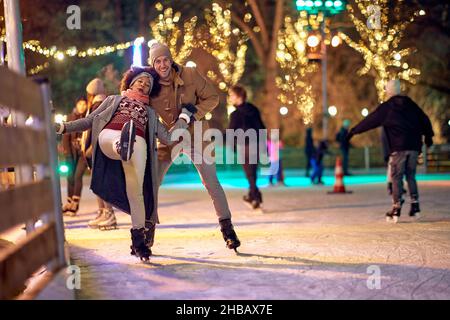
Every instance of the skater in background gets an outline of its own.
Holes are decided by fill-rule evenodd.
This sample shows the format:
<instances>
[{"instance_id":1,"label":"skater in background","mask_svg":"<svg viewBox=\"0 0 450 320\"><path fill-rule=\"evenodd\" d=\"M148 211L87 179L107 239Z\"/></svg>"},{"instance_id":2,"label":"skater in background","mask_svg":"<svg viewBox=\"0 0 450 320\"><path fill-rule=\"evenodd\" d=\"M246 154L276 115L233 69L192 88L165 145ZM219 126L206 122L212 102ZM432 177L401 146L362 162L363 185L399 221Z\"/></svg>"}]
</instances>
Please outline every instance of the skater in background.
<instances>
[{"instance_id":1,"label":"skater in background","mask_svg":"<svg viewBox=\"0 0 450 320\"><path fill-rule=\"evenodd\" d=\"M389 165L391 169L391 174L393 190L392 194L393 202L392 210L386 213L386 217L387 221L397 222L401 214L402 202L402 187L403 176L407 176L406 177L411 200L410 217L418 218L420 210L419 201L419 195L415 176L418 156L422 148L422 140L424 136L426 146L430 147L433 143L432 138L434 134L432 128L431 123L428 117L416 103L412 99L405 95L400 95L400 84L399 80L390 80L386 86L386 95L388 100L379 105L375 111L370 114L350 131L347 139L350 140L353 135L362 133L375 128L382 126L385 132L388 142L390 158L389 159Z\"/></svg>"},{"instance_id":2,"label":"skater in background","mask_svg":"<svg viewBox=\"0 0 450 320\"><path fill-rule=\"evenodd\" d=\"M390 159L389 142L386 134L383 128L381 130L381 141L385 165L387 169L386 177L387 179L387 190L389 195L392 196L393 189L392 185L391 168L389 160ZM402 182L402 195L407 193L404 186L403 179ZM401 200L402 204L404 202L403 197Z\"/></svg>"},{"instance_id":3,"label":"skater in background","mask_svg":"<svg viewBox=\"0 0 450 320\"><path fill-rule=\"evenodd\" d=\"M324 184L322 180L323 168L323 160L324 156L328 153L328 145L327 141L323 140L322 139L319 143L318 147L314 149L313 155L311 159L311 165L313 169L312 175L311 176L311 180L312 184L324 185L322 184Z\"/></svg>"},{"instance_id":4,"label":"skater in background","mask_svg":"<svg viewBox=\"0 0 450 320\"><path fill-rule=\"evenodd\" d=\"M228 94L229 102L237 109L230 114L230 121L228 129L236 130L241 129L245 132L248 130L256 130L256 135L257 139L251 142L249 138L244 141L240 141L238 138L237 150L244 153L244 162L242 166L249 184L249 189L248 194L243 197L244 202L254 209L257 209L261 207L263 201L261 192L257 186L257 174L259 158L259 137L258 130L266 128L262 121L259 110L252 104L247 101L247 94L245 88L239 85L231 87ZM244 145L240 145L239 142L244 143Z\"/></svg>"},{"instance_id":5,"label":"skater in background","mask_svg":"<svg viewBox=\"0 0 450 320\"><path fill-rule=\"evenodd\" d=\"M310 178L311 160L315 150L313 139L313 128L309 126L306 130L305 141L304 151L306 159L306 167L305 176Z\"/></svg>"},{"instance_id":6,"label":"skater in background","mask_svg":"<svg viewBox=\"0 0 450 320\"><path fill-rule=\"evenodd\" d=\"M69 166L70 170L67 176L67 203L63 204L62 211L64 215L75 216L79 208L79 204L81 196L83 184L83 175L86 170L86 161L82 153L81 142L81 138L82 134L78 132L74 132L63 136L61 142L63 154L65 161ZM87 108L87 103L86 98L80 97L76 102L75 108L73 110L67 117L67 121L74 121L82 118L86 116Z\"/></svg>"},{"instance_id":7,"label":"skater in background","mask_svg":"<svg viewBox=\"0 0 450 320\"><path fill-rule=\"evenodd\" d=\"M150 47L148 63L154 68L160 77L159 83L161 87L160 93L151 97L150 104L160 118L167 129L172 128L183 107L190 106L195 107L198 111L195 116L195 120L199 122L204 133L209 127L208 122L202 120L206 114L216 108L219 102L219 97L212 84L199 73L196 68L182 66L173 61L169 48L165 44L155 43ZM203 184L211 198L219 221L220 229L227 247L234 250L241 245L231 221L231 214L225 193L217 177L214 157L204 158L204 150L210 143L204 142L200 144L194 143L190 150L183 150L186 156L192 159L201 159L201 163L193 161ZM172 155L173 148L161 143L158 147L158 153L159 183L161 184L174 159L179 155L175 151ZM194 124L188 128L190 134L194 137Z\"/></svg>"},{"instance_id":8,"label":"skater in background","mask_svg":"<svg viewBox=\"0 0 450 320\"><path fill-rule=\"evenodd\" d=\"M151 68L139 68L133 67L124 74L121 84L122 95L114 95L107 97L97 109L85 118L74 121L56 125L56 130L60 134L92 129L92 173L91 188L96 195L123 211L131 214L132 227L130 230L132 243L131 245L132 253L143 260L147 260L151 254L150 248L153 243L153 233L149 231L150 226L158 223L157 205L158 193L156 137L167 145L173 145L172 136L158 120L156 113L149 105L149 96L158 92L157 75ZM190 111L183 109L173 129L186 129L195 110Z\"/></svg>"},{"instance_id":9,"label":"skater in background","mask_svg":"<svg viewBox=\"0 0 450 320\"><path fill-rule=\"evenodd\" d=\"M282 151L284 147L283 141L281 139L281 133L279 137L271 134L269 140L268 138L267 144L270 162L270 171L271 173L268 178L269 180L269 186L274 186L273 180L276 179L277 181L277 185L282 186L286 186L284 181L284 177L282 165Z\"/></svg>"},{"instance_id":10,"label":"skater in background","mask_svg":"<svg viewBox=\"0 0 450 320\"><path fill-rule=\"evenodd\" d=\"M117 229L117 220L112 205L105 201L97 195L97 200L98 208L96 217L88 222L88 226L95 229L106 230ZM88 99L88 110L87 114L94 112L106 98L106 92L103 81L99 78L95 78L89 82L86 88L86 91ZM86 161L87 166L91 172L92 170L92 153L93 147L91 143L92 135L91 129L83 132L82 139L82 151Z\"/></svg>"},{"instance_id":11,"label":"skater in background","mask_svg":"<svg viewBox=\"0 0 450 320\"><path fill-rule=\"evenodd\" d=\"M343 171L345 176L351 175L350 174L348 169L349 161L349 151L351 146L350 142L346 139L348 134L348 130L350 126L350 120L346 119L345 119L341 128L337 134L336 136L336 140L339 144L341 152L342 158Z\"/></svg>"}]
</instances>

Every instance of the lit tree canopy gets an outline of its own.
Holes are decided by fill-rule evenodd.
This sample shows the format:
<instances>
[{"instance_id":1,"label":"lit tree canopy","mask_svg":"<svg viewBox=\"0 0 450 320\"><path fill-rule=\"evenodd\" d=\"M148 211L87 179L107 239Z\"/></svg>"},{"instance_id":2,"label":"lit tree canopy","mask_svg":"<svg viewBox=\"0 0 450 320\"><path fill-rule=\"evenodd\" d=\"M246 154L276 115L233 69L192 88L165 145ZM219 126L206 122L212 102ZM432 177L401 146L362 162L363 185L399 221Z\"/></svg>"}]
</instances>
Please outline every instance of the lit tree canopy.
<instances>
[{"instance_id":1,"label":"lit tree canopy","mask_svg":"<svg viewBox=\"0 0 450 320\"><path fill-rule=\"evenodd\" d=\"M179 26L180 22L181 13L179 12L174 13L172 8L168 8L164 9L161 3L156 3L155 8L161 12L156 20L150 23L151 28L154 39L158 42L167 44L171 52L173 59L178 63L183 64L191 53L191 52L195 45L194 40L194 35L197 18L196 16L185 22L183 32L181 27Z\"/></svg>"},{"instance_id":2,"label":"lit tree canopy","mask_svg":"<svg viewBox=\"0 0 450 320\"><path fill-rule=\"evenodd\" d=\"M308 35L307 29L308 23L308 17L306 12L301 12L295 24L290 17L285 17L284 28L279 30L278 45L276 56L281 69L282 76L276 78L276 83L281 92L278 97L282 104L293 105L300 111L304 124L311 124L313 119L312 114L314 103L311 90L311 86L305 78L308 73L315 71L315 65L309 64L306 52L306 42Z\"/></svg>"},{"instance_id":3,"label":"lit tree canopy","mask_svg":"<svg viewBox=\"0 0 450 320\"><path fill-rule=\"evenodd\" d=\"M230 87L236 84L241 78L245 68L245 61L247 48L246 41L246 37L239 28L232 28L231 23L231 12L228 8L224 10L218 3L212 3L212 9L206 9L205 14L208 30L208 35L206 39L199 41L199 46L216 58L218 62L219 76L212 70L208 71L208 77L217 83L220 89L226 91Z\"/></svg>"},{"instance_id":4,"label":"lit tree canopy","mask_svg":"<svg viewBox=\"0 0 450 320\"><path fill-rule=\"evenodd\" d=\"M420 15L418 11L406 20L400 18L400 14L403 0L398 0L393 13L389 11L388 0L355 0L360 13L366 19L367 23L356 17L355 10L352 5L347 5L349 16L360 36L360 40L357 42L353 40L345 34L340 33L341 38L351 47L362 54L366 64L358 71L358 75L363 75L368 74L370 70L373 70L375 77L375 83L380 101L385 100L385 85L391 79L396 78L415 83L415 76L419 75L420 71L415 68L411 68L407 63L402 61L413 52L413 48L399 48L399 44L403 37L404 31L409 24L414 21L414 16Z\"/></svg>"}]
</instances>

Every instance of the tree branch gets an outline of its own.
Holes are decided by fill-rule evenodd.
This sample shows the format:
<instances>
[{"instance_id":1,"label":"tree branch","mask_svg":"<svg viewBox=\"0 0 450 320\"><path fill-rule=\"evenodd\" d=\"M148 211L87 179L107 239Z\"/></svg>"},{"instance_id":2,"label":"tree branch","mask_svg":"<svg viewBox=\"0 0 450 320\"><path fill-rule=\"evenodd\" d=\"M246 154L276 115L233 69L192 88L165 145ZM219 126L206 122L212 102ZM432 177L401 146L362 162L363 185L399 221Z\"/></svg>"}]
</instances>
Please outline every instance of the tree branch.
<instances>
[{"instance_id":1,"label":"tree branch","mask_svg":"<svg viewBox=\"0 0 450 320\"><path fill-rule=\"evenodd\" d=\"M276 65L276 50L278 42L278 33L281 27L283 15L284 4L284 0L276 0L276 4L274 21L271 40L270 47L269 55L267 61L269 67L275 67Z\"/></svg>"},{"instance_id":2,"label":"tree branch","mask_svg":"<svg viewBox=\"0 0 450 320\"><path fill-rule=\"evenodd\" d=\"M233 11L232 14L232 20L243 30L247 33L249 37L252 42L256 52L262 64L264 64L266 60L265 50L264 49L262 45L260 40L255 33L243 20L236 16L236 15Z\"/></svg>"},{"instance_id":3,"label":"tree branch","mask_svg":"<svg viewBox=\"0 0 450 320\"><path fill-rule=\"evenodd\" d=\"M255 16L256 23L258 24L261 30L262 42L263 48L267 49L269 45L269 38L266 24L259 8L258 5L255 0L248 0L248 2Z\"/></svg>"}]
</instances>

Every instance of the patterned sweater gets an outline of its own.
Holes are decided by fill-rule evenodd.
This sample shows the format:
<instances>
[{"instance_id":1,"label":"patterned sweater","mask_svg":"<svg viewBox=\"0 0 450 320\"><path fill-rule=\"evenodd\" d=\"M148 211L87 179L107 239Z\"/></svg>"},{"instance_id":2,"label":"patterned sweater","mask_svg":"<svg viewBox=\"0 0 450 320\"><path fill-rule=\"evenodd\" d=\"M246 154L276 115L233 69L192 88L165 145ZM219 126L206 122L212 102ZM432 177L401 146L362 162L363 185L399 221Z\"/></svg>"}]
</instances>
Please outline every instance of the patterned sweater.
<instances>
[{"instance_id":1,"label":"patterned sweater","mask_svg":"<svg viewBox=\"0 0 450 320\"><path fill-rule=\"evenodd\" d=\"M145 104L135 100L126 97L123 98L118 107L110 122L106 126L105 128L116 130L121 130L125 123L132 119L135 123L136 127L136 134L144 138L145 139L145 131L148 121L148 117Z\"/></svg>"}]
</instances>

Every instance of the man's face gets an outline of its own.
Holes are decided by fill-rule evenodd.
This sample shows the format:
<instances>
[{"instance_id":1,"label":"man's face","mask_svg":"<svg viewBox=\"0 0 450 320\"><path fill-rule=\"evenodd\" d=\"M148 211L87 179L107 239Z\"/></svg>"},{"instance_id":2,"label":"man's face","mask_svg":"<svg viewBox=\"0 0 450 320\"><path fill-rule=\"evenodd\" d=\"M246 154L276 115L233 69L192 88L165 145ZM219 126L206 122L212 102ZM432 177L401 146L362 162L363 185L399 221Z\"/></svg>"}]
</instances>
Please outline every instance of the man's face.
<instances>
[{"instance_id":1,"label":"man's face","mask_svg":"<svg viewBox=\"0 0 450 320\"><path fill-rule=\"evenodd\" d=\"M81 114L85 113L87 108L87 104L85 100L79 100L76 105L76 109L79 114Z\"/></svg>"},{"instance_id":2,"label":"man's face","mask_svg":"<svg viewBox=\"0 0 450 320\"><path fill-rule=\"evenodd\" d=\"M159 56L154 62L154 68L160 77L160 78L164 80L168 78L170 74L172 62L170 58L166 56Z\"/></svg>"},{"instance_id":3,"label":"man's face","mask_svg":"<svg viewBox=\"0 0 450 320\"><path fill-rule=\"evenodd\" d=\"M147 77L142 77L138 79L132 84L131 89L140 93L143 95L148 95L150 90L150 79L146 76Z\"/></svg>"},{"instance_id":4,"label":"man's face","mask_svg":"<svg viewBox=\"0 0 450 320\"><path fill-rule=\"evenodd\" d=\"M233 106L237 106L241 104L242 104L242 98L235 93L234 91L230 90L229 93L228 99L229 103L233 105Z\"/></svg>"}]
</instances>

